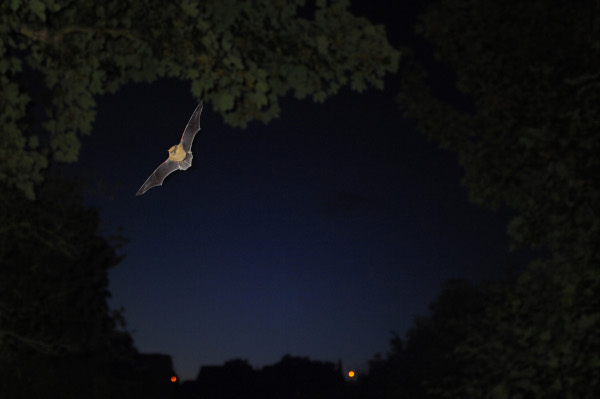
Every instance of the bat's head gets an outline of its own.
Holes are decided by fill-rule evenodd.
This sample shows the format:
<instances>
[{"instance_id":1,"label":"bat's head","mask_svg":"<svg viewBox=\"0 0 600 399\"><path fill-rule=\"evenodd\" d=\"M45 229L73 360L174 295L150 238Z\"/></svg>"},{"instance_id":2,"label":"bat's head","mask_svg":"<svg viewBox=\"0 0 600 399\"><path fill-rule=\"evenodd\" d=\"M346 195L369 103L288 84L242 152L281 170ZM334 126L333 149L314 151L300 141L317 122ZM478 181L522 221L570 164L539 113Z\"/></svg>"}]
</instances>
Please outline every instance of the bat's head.
<instances>
[{"instance_id":1,"label":"bat's head","mask_svg":"<svg viewBox=\"0 0 600 399\"><path fill-rule=\"evenodd\" d=\"M172 145L174 146L171 146L168 150L170 156L174 156L176 152L177 148L177 145Z\"/></svg>"}]
</instances>

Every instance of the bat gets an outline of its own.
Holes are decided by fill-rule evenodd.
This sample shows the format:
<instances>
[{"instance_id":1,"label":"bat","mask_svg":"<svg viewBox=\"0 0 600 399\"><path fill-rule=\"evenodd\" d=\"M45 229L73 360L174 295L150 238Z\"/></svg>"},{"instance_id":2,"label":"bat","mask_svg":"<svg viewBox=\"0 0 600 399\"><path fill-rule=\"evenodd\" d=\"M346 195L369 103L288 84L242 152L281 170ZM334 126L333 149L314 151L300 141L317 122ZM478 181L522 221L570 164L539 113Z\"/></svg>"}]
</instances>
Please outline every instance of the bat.
<instances>
[{"instance_id":1,"label":"bat","mask_svg":"<svg viewBox=\"0 0 600 399\"><path fill-rule=\"evenodd\" d=\"M191 165L193 157L191 150L192 143L197 132L200 131L200 117L203 107L202 100L196 108L184 130L179 144L170 147L168 151L168 158L160 165L156 169L148 178L136 193L136 196L141 195L153 187L162 185L164 180L168 175L177 170L187 170Z\"/></svg>"}]
</instances>

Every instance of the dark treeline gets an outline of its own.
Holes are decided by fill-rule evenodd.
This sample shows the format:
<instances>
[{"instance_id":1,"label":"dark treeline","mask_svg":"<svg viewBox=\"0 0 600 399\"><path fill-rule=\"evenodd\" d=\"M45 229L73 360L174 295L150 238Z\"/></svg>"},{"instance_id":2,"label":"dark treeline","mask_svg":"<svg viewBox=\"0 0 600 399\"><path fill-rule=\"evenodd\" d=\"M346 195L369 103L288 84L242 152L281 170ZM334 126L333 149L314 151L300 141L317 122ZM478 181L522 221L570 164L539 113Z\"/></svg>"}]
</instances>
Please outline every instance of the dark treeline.
<instances>
[{"instance_id":1,"label":"dark treeline","mask_svg":"<svg viewBox=\"0 0 600 399\"><path fill-rule=\"evenodd\" d=\"M183 399L202 398L210 399L257 398L271 399L284 398L341 398L346 397L348 387L345 382L339 365L329 362L314 361L304 357L294 357L287 355L274 365L265 366L261 369L254 369L244 360L237 359L226 362L223 366L202 366L196 380L184 382L178 391L178 397Z\"/></svg>"}]
</instances>

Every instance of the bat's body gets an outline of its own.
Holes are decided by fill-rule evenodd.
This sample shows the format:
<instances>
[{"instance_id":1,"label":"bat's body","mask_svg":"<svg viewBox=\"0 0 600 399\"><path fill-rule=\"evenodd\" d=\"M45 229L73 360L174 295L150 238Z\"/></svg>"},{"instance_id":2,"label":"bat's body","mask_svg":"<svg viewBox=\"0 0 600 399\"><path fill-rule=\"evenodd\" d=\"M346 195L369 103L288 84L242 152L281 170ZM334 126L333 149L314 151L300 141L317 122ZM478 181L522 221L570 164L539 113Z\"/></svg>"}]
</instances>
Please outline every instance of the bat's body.
<instances>
[{"instance_id":1,"label":"bat's body","mask_svg":"<svg viewBox=\"0 0 600 399\"><path fill-rule=\"evenodd\" d=\"M190 119L184 130L179 144L173 146L168 150L169 156L148 178L137 192L136 195L141 195L151 188L162 184L164 180L168 175L177 170L187 170L191 165L193 157L191 150L192 143L196 134L200 129L200 117L204 104L200 102Z\"/></svg>"}]
</instances>

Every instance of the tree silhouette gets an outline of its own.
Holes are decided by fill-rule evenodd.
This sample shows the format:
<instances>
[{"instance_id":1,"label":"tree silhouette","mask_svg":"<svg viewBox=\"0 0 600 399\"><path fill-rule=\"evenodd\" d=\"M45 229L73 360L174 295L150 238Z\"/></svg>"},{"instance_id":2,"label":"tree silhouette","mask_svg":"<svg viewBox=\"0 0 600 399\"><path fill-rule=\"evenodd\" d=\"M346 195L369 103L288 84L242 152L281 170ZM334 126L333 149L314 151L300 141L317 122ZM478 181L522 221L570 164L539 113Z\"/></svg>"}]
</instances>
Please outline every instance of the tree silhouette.
<instances>
[{"instance_id":1,"label":"tree silhouette","mask_svg":"<svg viewBox=\"0 0 600 399\"><path fill-rule=\"evenodd\" d=\"M192 381L187 381L181 386L180 395L183 398L232 399L237 398L260 398L269 399L304 398L319 399L344 397L346 387L340 370L333 363L310 360L310 358L285 355L280 361L272 365L265 366L261 369L253 369L246 360L236 359L228 361L222 366L202 366L196 380Z\"/></svg>"},{"instance_id":2,"label":"tree silhouette","mask_svg":"<svg viewBox=\"0 0 600 399\"><path fill-rule=\"evenodd\" d=\"M444 397L444 392L457 387L457 382L463 378L479 378L485 371L477 364L456 356L456 349L467 342L468 338L482 328L481 320L486 308L501 298L502 288L499 284L485 284L475 285L465 280L456 279L447 281L438 297L431 303L429 315L416 316L414 325L407 333L405 342L395 333L390 343L390 349L385 357L377 356L370 360L368 373L359 379L355 393L357 398L368 398L372 397L391 398L435 399Z\"/></svg>"},{"instance_id":3,"label":"tree silhouette","mask_svg":"<svg viewBox=\"0 0 600 399\"><path fill-rule=\"evenodd\" d=\"M331 362L323 362L311 360L306 357L298 357L286 355L274 365L264 367L261 371L261 388L259 397L271 399L282 398L312 398L316 399L339 398L343 392L343 378L340 370Z\"/></svg>"},{"instance_id":4,"label":"tree silhouette","mask_svg":"<svg viewBox=\"0 0 600 399\"><path fill-rule=\"evenodd\" d=\"M434 95L429 87L435 76L428 76L415 51L413 61L402 68L403 92L398 96L406 115L416 119L418 127L446 147L456 152L465 172L464 182L474 202L493 207L506 206L517 212L507 229L515 245L543 249L547 256L531 263L520 277L504 291L502 302L486 307L479 329L469 336L458 352L464 361L478 365L487 372L473 379L457 380L453 390L447 390L448 396L471 397L597 397L600 393L600 349L600 257L598 250L600 223L600 142L598 132L600 125L600 76L597 71L600 60L600 16L597 2L528 1L517 4L505 2L464 0L444 0L434 3L420 21L419 32L434 44L437 59L449 66L456 75L458 90L451 104Z\"/></svg>"},{"instance_id":5,"label":"tree silhouette","mask_svg":"<svg viewBox=\"0 0 600 399\"><path fill-rule=\"evenodd\" d=\"M483 371L478 365L456 356L455 349L465 343L468 337L481 329L481 319L485 309L498 299L498 285L486 284L475 285L465 280L450 280L445 283L443 290L430 306L430 314L416 318L414 327L407 332L407 342L403 352L406 372L407 387L412 398L441 398L443 392L454 386L457 379L464 378L479 378Z\"/></svg>"},{"instance_id":6,"label":"tree silhouette","mask_svg":"<svg viewBox=\"0 0 600 399\"><path fill-rule=\"evenodd\" d=\"M203 366L200 371L196 380L183 392L188 394L182 397L202 397L218 399L225 399L243 397L255 397L258 384L257 373L246 360L238 359L228 360L223 366Z\"/></svg>"},{"instance_id":7,"label":"tree silhouette","mask_svg":"<svg viewBox=\"0 0 600 399\"><path fill-rule=\"evenodd\" d=\"M359 376L357 380L352 385L350 390L352 398L363 399L374 397L385 399L398 398L406 398L410 397L411 387L407 372L410 366L406 363L404 353L404 343L395 333L390 342L391 349L385 358L377 353L369 362L368 371L364 374Z\"/></svg>"},{"instance_id":8,"label":"tree silhouette","mask_svg":"<svg viewBox=\"0 0 600 399\"><path fill-rule=\"evenodd\" d=\"M59 397L64 398L87 397L134 397L141 379L136 370L136 352L128 334L118 329L122 317L108 308L108 270L119 262L120 258L116 253L118 242L109 241L100 234L98 212L83 205L77 184L51 174L41 186L36 201L26 200L22 192L0 185L1 222L0 241L0 390L5 397Z\"/></svg>"},{"instance_id":9,"label":"tree silhouette","mask_svg":"<svg viewBox=\"0 0 600 399\"><path fill-rule=\"evenodd\" d=\"M93 4L62 0L40 1L3 1L0 8L0 75L0 112L2 143L0 150L0 181L19 188L30 198L34 198L34 188L43 178L42 171L51 159L62 162L72 162L78 159L79 135L90 133L94 117L95 95L114 92L128 82L150 82L160 77L171 77L190 81L193 95L213 104L230 125L243 126L252 119L267 122L279 114L278 98L291 91L299 98L310 97L319 103L349 83L353 90L361 91L369 85L383 88L383 75L396 70L399 53L388 44L383 27L348 13L348 0L330 2L319 0L314 7L303 7L304 0L272 1L199 1L183 0L156 5L137 1L108 1ZM43 129L31 129L34 121L41 121Z\"/></svg>"}]
</instances>

